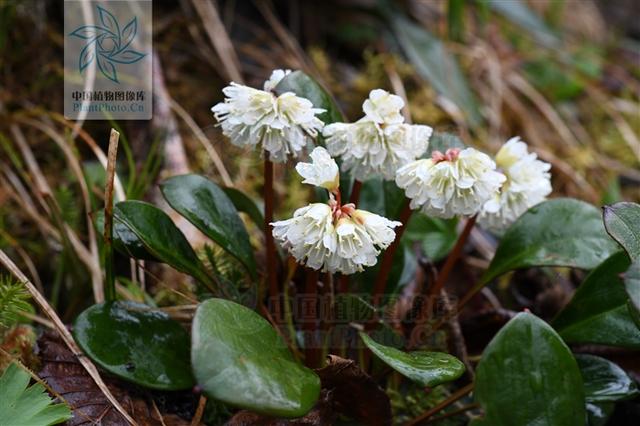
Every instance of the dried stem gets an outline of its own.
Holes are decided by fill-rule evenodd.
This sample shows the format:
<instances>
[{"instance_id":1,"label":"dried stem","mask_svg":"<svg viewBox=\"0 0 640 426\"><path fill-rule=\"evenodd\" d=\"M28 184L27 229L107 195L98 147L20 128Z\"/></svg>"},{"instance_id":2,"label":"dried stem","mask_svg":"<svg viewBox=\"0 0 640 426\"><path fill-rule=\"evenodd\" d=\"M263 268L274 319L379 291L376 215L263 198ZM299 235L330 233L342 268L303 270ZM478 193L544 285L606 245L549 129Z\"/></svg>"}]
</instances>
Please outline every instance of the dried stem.
<instances>
[{"instance_id":1,"label":"dried stem","mask_svg":"<svg viewBox=\"0 0 640 426\"><path fill-rule=\"evenodd\" d=\"M447 407L463 397L471 391L472 391L474 386L472 382L457 391L451 395L446 399L421 415L406 424L405 426L414 426L419 424L433 415L441 411Z\"/></svg>"},{"instance_id":2,"label":"dried stem","mask_svg":"<svg viewBox=\"0 0 640 426\"><path fill-rule=\"evenodd\" d=\"M197 426L201 424L201 422L204 412L207 400L205 396L201 395L199 399L198 405L195 413L193 419L192 417L191 426Z\"/></svg>"},{"instance_id":3,"label":"dried stem","mask_svg":"<svg viewBox=\"0 0 640 426\"><path fill-rule=\"evenodd\" d=\"M273 168L273 164L269 159L269 153L265 151L264 168L264 190L265 220L264 225L266 256L267 282L269 290L269 296L277 311L280 304L278 298L279 293L276 274L276 261L277 263L276 249L270 223L273 222L274 196L273 177L274 172ZM275 318L280 318L277 314Z\"/></svg>"},{"instance_id":4,"label":"dried stem","mask_svg":"<svg viewBox=\"0 0 640 426\"><path fill-rule=\"evenodd\" d=\"M399 220L402 224L396 231L396 235L395 239L385 252L382 259L379 273L376 279L373 292L373 300L374 304L379 304L385 292L389 275L393 264L394 255L400 244L400 240L412 213L410 206L409 200L405 200L405 204L400 216Z\"/></svg>"},{"instance_id":5,"label":"dried stem","mask_svg":"<svg viewBox=\"0 0 640 426\"><path fill-rule=\"evenodd\" d=\"M116 295L115 290L115 285L114 266L112 238L113 232L113 203L114 181L118 144L120 135L115 129L111 129L108 151L107 173L106 178L105 198L104 221L105 267L106 276L105 291L105 299L107 302L115 300Z\"/></svg>"}]
</instances>

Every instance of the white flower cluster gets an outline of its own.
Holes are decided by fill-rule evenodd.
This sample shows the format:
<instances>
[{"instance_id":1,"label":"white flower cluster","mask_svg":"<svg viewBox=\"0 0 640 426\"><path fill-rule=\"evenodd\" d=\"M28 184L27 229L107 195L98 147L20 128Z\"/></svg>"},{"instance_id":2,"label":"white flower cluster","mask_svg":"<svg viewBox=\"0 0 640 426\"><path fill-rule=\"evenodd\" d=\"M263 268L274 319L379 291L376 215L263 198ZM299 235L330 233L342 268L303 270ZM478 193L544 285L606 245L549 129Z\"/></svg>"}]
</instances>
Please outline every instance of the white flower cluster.
<instances>
[{"instance_id":1,"label":"white flower cluster","mask_svg":"<svg viewBox=\"0 0 640 426\"><path fill-rule=\"evenodd\" d=\"M388 180L393 180L397 169L419 157L426 151L432 131L431 127L423 125L412 125L405 123L401 111L404 105L402 98L380 89L374 89L362 106L365 116L354 123L333 123L324 127L323 135L326 139L327 149L332 156L341 156L343 169L350 172L358 180L363 181L371 177L379 175Z\"/></svg>"},{"instance_id":2,"label":"white flower cluster","mask_svg":"<svg viewBox=\"0 0 640 426\"><path fill-rule=\"evenodd\" d=\"M401 224L356 208L352 204L341 205L339 198L339 170L332 156L342 157L342 167L360 181L379 175L396 183L410 200L410 207L440 218L478 215L478 222L484 227L499 232L507 227L529 208L545 199L551 191L549 164L539 160L519 138L511 138L498 152L495 162L487 155L472 148L450 148L445 152L433 151L431 158L419 159L427 150L432 132L431 126L406 124L400 110L405 106L402 98L380 89L372 90L362 107L365 116L353 123L334 123L326 126L316 115L323 112L306 99L289 92L277 96L272 92L290 70L275 70L260 90L234 83L223 89L226 99L212 108L214 115L233 144L240 146L256 146L261 143L272 161L283 162L290 156L294 158L321 132L325 138L327 149L317 147L311 154L312 163L300 163L295 167L306 183L327 189L331 195L330 204L312 204L296 211L292 219L273 223L273 234L295 258L313 268L333 272L352 273L375 263L380 250L385 248L396 238L393 228Z\"/></svg>"},{"instance_id":3,"label":"white flower cluster","mask_svg":"<svg viewBox=\"0 0 640 426\"><path fill-rule=\"evenodd\" d=\"M478 219L479 224L486 228L499 232L505 229L529 208L543 201L552 191L549 172L551 164L538 160L536 153L529 153L527 146L519 137L513 137L501 148L496 156L496 164L506 176L506 181L492 199L485 203Z\"/></svg>"},{"instance_id":4,"label":"white flower cluster","mask_svg":"<svg viewBox=\"0 0 640 426\"><path fill-rule=\"evenodd\" d=\"M297 261L305 264L309 267L324 272L350 274L361 271L367 266L374 266L381 249L385 249L395 240L395 233L393 229L402 224L357 208L352 204L341 205L339 199L339 174L337 165L324 148L318 147L311 153L312 163L299 163L295 168L301 176L305 178L304 182L330 190L330 200L328 204L314 203L296 210L292 218L272 223L274 237Z\"/></svg>"},{"instance_id":5,"label":"white flower cluster","mask_svg":"<svg viewBox=\"0 0 640 426\"><path fill-rule=\"evenodd\" d=\"M284 162L289 155L296 157L312 138L316 137L325 124L315 116L325 110L315 108L309 100L297 96L293 93L287 92L277 96L271 92L290 71L276 70L264 84L264 91L233 83L223 89L225 100L212 107L212 111L222 128L223 132L234 145L255 147L261 142L264 150L268 151L270 160L276 162Z\"/></svg>"},{"instance_id":6,"label":"white flower cluster","mask_svg":"<svg viewBox=\"0 0 640 426\"><path fill-rule=\"evenodd\" d=\"M472 148L461 149L450 149L444 154L438 151L434 151L431 159L418 160L407 165L398 170L396 177L396 184L401 188L405 189L406 196L411 199L410 208L415 209L421 208L425 213L442 218L449 218L459 215L473 215L479 212L484 203L491 199L495 195L506 178L503 174L496 171L496 165L489 156Z\"/></svg>"}]
</instances>

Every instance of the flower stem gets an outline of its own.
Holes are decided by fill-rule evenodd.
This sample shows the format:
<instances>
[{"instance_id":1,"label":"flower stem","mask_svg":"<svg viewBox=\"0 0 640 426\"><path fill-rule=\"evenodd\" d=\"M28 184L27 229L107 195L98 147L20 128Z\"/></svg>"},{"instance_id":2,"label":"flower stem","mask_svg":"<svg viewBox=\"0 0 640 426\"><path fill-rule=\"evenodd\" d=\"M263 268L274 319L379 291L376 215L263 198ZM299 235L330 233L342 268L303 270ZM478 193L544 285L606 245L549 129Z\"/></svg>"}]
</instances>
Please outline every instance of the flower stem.
<instances>
[{"instance_id":1,"label":"flower stem","mask_svg":"<svg viewBox=\"0 0 640 426\"><path fill-rule=\"evenodd\" d=\"M266 280L269 291L270 302L275 304L276 308L279 306L278 295L279 294L276 274L276 261L277 261L275 245L270 223L273 222L274 195L273 178L274 171L273 164L269 159L269 153L265 151L264 170L264 207L265 205L264 225L266 256Z\"/></svg>"},{"instance_id":2,"label":"flower stem","mask_svg":"<svg viewBox=\"0 0 640 426\"><path fill-rule=\"evenodd\" d=\"M374 285L373 298L374 305L379 304L385 292L389 275L393 264L394 255L400 244L400 240L412 213L409 200L406 198L404 207L400 214L399 220L402 224L396 231L396 236L394 241L387 249L383 255L378 276L377 277Z\"/></svg>"},{"instance_id":3,"label":"flower stem","mask_svg":"<svg viewBox=\"0 0 640 426\"><path fill-rule=\"evenodd\" d=\"M454 247L448 256L442 268L438 274L437 278L433 286L428 289L428 297L437 297L440 293L446 282L450 273L461 255L465 244L477 219L477 215L475 215L468 219L462 232L458 238ZM417 316L417 323L424 321L429 309L424 309L430 304L424 303Z\"/></svg>"},{"instance_id":4,"label":"flower stem","mask_svg":"<svg viewBox=\"0 0 640 426\"><path fill-rule=\"evenodd\" d=\"M317 339L317 304L319 272L315 270L305 269L306 274L305 291L303 297L308 302L302 305L310 307L309 312L303 311L301 314L302 327L304 331L305 341L305 359L307 367L317 367L319 362L320 348Z\"/></svg>"},{"instance_id":5,"label":"flower stem","mask_svg":"<svg viewBox=\"0 0 640 426\"><path fill-rule=\"evenodd\" d=\"M359 201L360 194L362 186L362 182L358 180L355 180L352 188L349 200L349 202L354 204L357 205Z\"/></svg>"},{"instance_id":6,"label":"flower stem","mask_svg":"<svg viewBox=\"0 0 640 426\"><path fill-rule=\"evenodd\" d=\"M429 291L430 295L438 295L444 286L449 275L455 264L460 257L465 244L476 221L478 215L475 215L468 219L463 230L458 239L441 270L434 285Z\"/></svg>"},{"instance_id":7,"label":"flower stem","mask_svg":"<svg viewBox=\"0 0 640 426\"><path fill-rule=\"evenodd\" d=\"M116 297L115 286L113 249L112 239L113 235L113 202L114 182L119 134L115 129L111 129L108 151L108 158L106 174L105 200L104 217L104 230L105 260L105 273L106 277L105 288L105 299L107 302L114 301Z\"/></svg>"}]
</instances>

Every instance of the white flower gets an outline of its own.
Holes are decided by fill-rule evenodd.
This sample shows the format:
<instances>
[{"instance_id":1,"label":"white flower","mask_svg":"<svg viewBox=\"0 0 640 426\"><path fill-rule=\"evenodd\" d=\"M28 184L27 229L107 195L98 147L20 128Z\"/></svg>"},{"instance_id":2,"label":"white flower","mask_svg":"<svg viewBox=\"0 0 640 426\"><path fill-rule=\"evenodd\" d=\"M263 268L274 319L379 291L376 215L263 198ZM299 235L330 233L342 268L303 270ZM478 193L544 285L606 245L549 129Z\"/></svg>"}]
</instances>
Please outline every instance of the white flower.
<instances>
[{"instance_id":1,"label":"white flower","mask_svg":"<svg viewBox=\"0 0 640 426\"><path fill-rule=\"evenodd\" d=\"M274 238L280 242L283 248L289 252L297 261L305 263L311 268L316 270L323 267L327 259L337 248L337 237L333 223L332 208L326 204L320 203L314 203L295 211L293 218L272 223Z\"/></svg>"},{"instance_id":2,"label":"white flower","mask_svg":"<svg viewBox=\"0 0 640 426\"><path fill-rule=\"evenodd\" d=\"M401 188L405 189L405 195L412 200L409 206L413 209L422 208L425 213L442 218L450 218L456 215L473 215L479 212L483 205L495 195L506 178L503 174L496 171L496 165L489 156L472 148L467 148L463 150L450 149L444 154L438 151L434 151L431 159L417 160L399 169L396 176L396 184Z\"/></svg>"},{"instance_id":3,"label":"white flower","mask_svg":"<svg viewBox=\"0 0 640 426\"><path fill-rule=\"evenodd\" d=\"M334 123L326 126L323 131L329 153L334 156L340 156L343 161L342 166L343 170L348 171L358 180L363 181L375 175L381 175L388 180L393 180L397 169L416 159L426 151L432 131L430 127L422 125L413 125L402 123L403 119L400 110L404 104L401 98L378 89L371 92L370 97L363 105L366 116L354 123Z\"/></svg>"},{"instance_id":4,"label":"white flower","mask_svg":"<svg viewBox=\"0 0 640 426\"><path fill-rule=\"evenodd\" d=\"M363 104L363 111L368 119L376 123L389 125L402 123L404 120L400 110L404 107L404 102L402 98L398 96L381 89L375 89L370 92L369 97Z\"/></svg>"},{"instance_id":5,"label":"white flower","mask_svg":"<svg viewBox=\"0 0 640 426\"><path fill-rule=\"evenodd\" d=\"M272 73L268 80L266 80L263 86L264 91L270 92L277 86L284 77L291 73L291 70L276 69Z\"/></svg>"},{"instance_id":6,"label":"white flower","mask_svg":"<svg viewBox=\"0 0 640 426\"><path fill-rule=\"evenodd\" d=\"M289 155L295 157L322 128L324 124L315 115L325 111L314 107L308 99L301 98L290 92L277 96L269 92L233 83L222 90L226 97L224 101L212 107L212 112L220 124L225 135L237 146L255 146L262 143L264 149L269 152L270 160L276 162L284 162ZM264 87L270 87L278 82L286 73L276 69Z\"/></svg>"},{"instance_id":7,"label":"white flower","mask_svg":"<svg viewBox=\"0 0 640 426\"><path fill-rule=\"evenodd\" d=\"M301 162L296 165L296 170L305 180L302 182L309 184L325 188L331 192L337 191L339 184L339 170L336 162L329 154L325 148L321 147L316 147L310 155L312 163L305 163Z\"/></svg>"},{"instance_id":8,"label":"white flower","mask_svg":"<svg viewBox=\"0 0 640 426\"><path fill-rule=\"evenodd\" d=\"M295 259L313 269L320 270L324 272L350 274L361 271L367 266L375 265L380 250L388 247L395 238L394 228L402 223L393 221L366 211L354 209L353 205L337 206L335 201L330 205L318 203L296 210L293 218L273 223L273 235Z\"/></svg>"},{"instance_id":9,"label":"white flower","mask_svg":"<svg viewBox=\"0 0 640 426\"><path fill-rule=\"evenodd\" d=\"M507 228L521 215L528 209L544 200L552 191L549 172L551 165L537 159L536 153L529 153L526 144L516 137L509 140L500 150L496 156L497 165L507 177L499 193L484 205L478 219L479 224L486 228L499 232Z\"/></svg>"}]
</instances>

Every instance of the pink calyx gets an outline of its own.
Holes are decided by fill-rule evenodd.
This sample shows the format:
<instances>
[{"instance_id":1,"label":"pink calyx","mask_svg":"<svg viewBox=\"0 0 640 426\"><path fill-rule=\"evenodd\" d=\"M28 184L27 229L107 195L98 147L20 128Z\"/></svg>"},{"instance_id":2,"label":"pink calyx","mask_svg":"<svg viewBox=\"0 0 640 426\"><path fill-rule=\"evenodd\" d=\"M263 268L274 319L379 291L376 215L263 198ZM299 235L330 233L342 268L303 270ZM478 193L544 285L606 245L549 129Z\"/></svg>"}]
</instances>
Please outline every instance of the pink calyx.
<instances>
[{"instance_id":1,"label":"pink calyx","mask_svg":"<svg viewBox=\"0 0 640 426\"><path fill-rule=\"evenodd\" d=\"M436 150L432 152L432 161L436 164L443 161L453 161L457 160L460 152L460 148L449 148L444 154L440 151Z\"/></svg>"},{"instance_id":2,"label":"pink calyx","mask_svg":"<svg viewBox=\"0 0 640 426\"><path fill-rule=\"evenodd\" d=\"M355 209L355 204L349 203L344 205L340 205L335 199L331 198L329 201L329 205L331 209L334 221L338 221L341 217L348 217L354 213Z\"/></svg>"}]
</instances>

